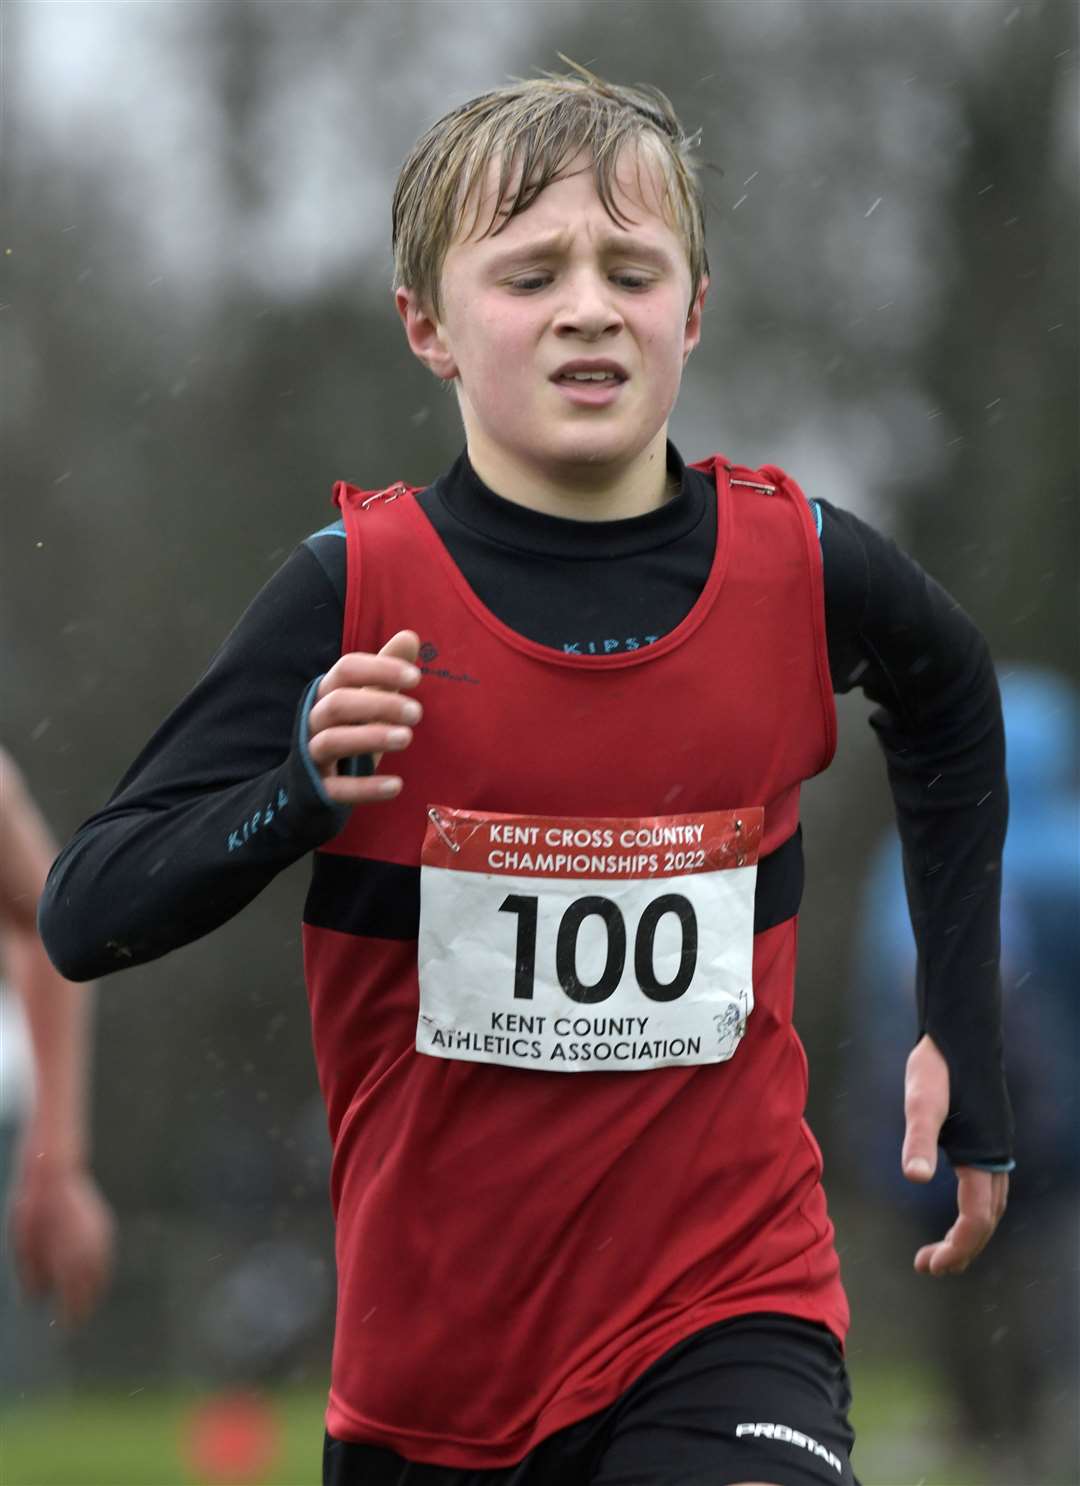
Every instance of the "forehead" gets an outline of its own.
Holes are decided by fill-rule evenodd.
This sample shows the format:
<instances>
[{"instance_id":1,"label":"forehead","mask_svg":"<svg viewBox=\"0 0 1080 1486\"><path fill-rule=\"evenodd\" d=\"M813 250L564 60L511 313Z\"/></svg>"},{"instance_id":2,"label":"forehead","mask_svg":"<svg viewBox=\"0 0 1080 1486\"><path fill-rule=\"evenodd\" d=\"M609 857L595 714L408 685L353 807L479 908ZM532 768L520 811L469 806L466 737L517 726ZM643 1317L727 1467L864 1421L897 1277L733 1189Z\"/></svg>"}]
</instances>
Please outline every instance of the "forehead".
<instances>
[{"instance_id":1,"label":"forehead","mask_svg":"<svg viewBox=\"0 0 1080 1486\"><path fill-rule=\"evenodd\" d=\"M566 229L585 224L591 233L602 232L606 239L630 234L670 245L673 238L681 245L681 238L671 213L667 178L663 164L645 140L624 146L615 164L611 189L614 218L605 205L597 188L596 169L592 157L584 153L567 163L525 210L508 215L520 182L520 171L514 171L499 200L501 158L489 160L478 187L463 206L460 221L447 256L490 256L491 251L500 250L544 230Z\"/></svg>"}]
</instances>

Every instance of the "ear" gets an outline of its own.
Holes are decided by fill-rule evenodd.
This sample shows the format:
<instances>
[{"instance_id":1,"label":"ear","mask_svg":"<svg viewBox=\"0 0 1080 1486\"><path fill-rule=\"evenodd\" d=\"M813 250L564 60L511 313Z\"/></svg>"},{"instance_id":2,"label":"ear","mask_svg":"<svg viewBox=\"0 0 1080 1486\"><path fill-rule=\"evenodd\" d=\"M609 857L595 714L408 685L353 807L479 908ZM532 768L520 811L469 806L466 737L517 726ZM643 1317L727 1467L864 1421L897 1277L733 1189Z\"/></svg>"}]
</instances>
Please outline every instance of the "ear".
<instances>
[{"instance_id":1,"label":"ear","mask_svg":"<svg viewBox=\"0 0 1080 1486\"><path fill-rule=\"evenodd\" d=\"M457 377L458 369L446 342L443 328L430 312L424 308L416 292L410 289L400 288L395 291L395 303L404 326L410 349L439 379L448 381Z\"/></svg>"},{"instance_id":2,"label":"ear","mask_svg":"<svg viewBox=\"0 0 1080 1486\"><path fill-rule=\"evenodd\" d=\"M684 332L684 344L683 357L684 367L692 351L700 341L701 336L704 305L710 282L708 276L703 276L697 293L691 305Z\"/></svg>"}]
</instances>

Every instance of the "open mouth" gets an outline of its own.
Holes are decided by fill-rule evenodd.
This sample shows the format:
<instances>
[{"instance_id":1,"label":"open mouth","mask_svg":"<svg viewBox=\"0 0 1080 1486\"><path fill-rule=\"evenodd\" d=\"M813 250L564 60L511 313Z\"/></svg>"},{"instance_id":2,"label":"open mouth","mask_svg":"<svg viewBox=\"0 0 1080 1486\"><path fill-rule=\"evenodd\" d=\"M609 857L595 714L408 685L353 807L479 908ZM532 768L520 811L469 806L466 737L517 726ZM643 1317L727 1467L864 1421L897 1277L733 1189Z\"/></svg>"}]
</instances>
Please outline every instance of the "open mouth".
<instances>
[{"instance_id":1,"label":"open mouth","mask_svg":"<svg viewBox=\"0 0 1080 1486\"><path fill-rule=\"evenodd\" d=\"M562 373L551 379L564 397L572 403L585 406L603 406L616 400L627 379L618 373L605 371L588 373L576 372Z\"/></svg>"}]
</instances>

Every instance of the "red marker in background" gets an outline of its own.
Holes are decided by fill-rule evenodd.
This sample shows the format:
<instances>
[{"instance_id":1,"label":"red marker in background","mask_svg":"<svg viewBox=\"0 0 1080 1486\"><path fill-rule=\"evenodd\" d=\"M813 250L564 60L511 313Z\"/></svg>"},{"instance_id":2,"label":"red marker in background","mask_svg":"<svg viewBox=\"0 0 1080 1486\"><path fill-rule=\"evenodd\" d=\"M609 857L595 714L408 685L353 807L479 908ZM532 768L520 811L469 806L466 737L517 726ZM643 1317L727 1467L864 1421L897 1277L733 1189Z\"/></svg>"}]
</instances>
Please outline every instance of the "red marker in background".
<instances>
[{"instance_id":1,"label":"red marker in background","mask_svg":"<svg viewBox=\"0 0 1080 1486\"><path fill-rule=\"evenodd\" d=\"M255 1486L266 1480L280 1454L280 1426L274 1410L253 1392L219 1394L195 1406L181 1426L180 1454L202 1486Z\"/></svg>"}]
</instances>

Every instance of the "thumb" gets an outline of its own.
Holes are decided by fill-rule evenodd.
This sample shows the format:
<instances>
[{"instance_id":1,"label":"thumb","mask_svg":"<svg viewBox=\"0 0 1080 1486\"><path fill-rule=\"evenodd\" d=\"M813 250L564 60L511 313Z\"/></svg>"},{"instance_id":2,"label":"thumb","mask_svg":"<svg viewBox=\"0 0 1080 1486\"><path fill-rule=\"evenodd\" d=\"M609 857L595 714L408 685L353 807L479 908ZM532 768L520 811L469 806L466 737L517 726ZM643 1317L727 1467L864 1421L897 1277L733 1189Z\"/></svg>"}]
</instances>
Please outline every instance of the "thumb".
<instances>
[{"instance_id":1,"label":"thumb","mask_svg":"<svg viewBox=\"0 0 1080 1486\"><path fill-rule=\"evenodd\" d=\"M926 1183L932 1179L937 1165L939 1135L949 1110L949 1078L947 1065L940 1051L929 1036L924 1035L909 1056L905 1074L904 1105L906 1126L901 1158L902 1169L905 1177L913 1182Z\"/></svg>"},{"instance_id":2,"label":"thumb","mask_svg":"<svg viewBox=\"0 0 1080 1486\"><path fill-rule=\"evenodd\" d=\"M921 1153L915 1154L907 1154L906 1149L902 1159L902 1167L904 1176L910 1181L920 1183L927 1183L933 1178L936 1168L936 1153L932 1156L927 1156Z\"/></svg>"},{"instance_id":3,"label":"thumb","mask_svg":"<svg viewBox=\"0 0 1080 1486\"><path fill-rule=\"evenodd\" d=\"M409 630L403 630L396 633L380 648L379 655L401 659L413 664L417 662L420 646L420 639L416 632Z\"/></svg>"},{"instance_id":4,"label":"thumb","mask_svg":"<svg viewBox=\"0 0 1080 1486\"><path fill-rule=\"evenodd\" d=\"M921 1183L929 1182L935 1174L938 1156L938 1140L941 1124L921 1102L916 1096L908 1099L906 1107L906 1126L901 1157L902 1172L909 1181Z\"/></svg>"}]
</instances>

